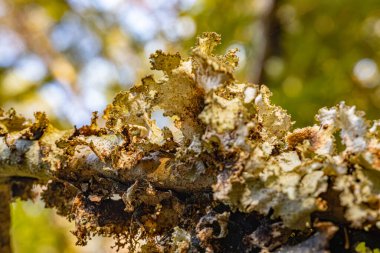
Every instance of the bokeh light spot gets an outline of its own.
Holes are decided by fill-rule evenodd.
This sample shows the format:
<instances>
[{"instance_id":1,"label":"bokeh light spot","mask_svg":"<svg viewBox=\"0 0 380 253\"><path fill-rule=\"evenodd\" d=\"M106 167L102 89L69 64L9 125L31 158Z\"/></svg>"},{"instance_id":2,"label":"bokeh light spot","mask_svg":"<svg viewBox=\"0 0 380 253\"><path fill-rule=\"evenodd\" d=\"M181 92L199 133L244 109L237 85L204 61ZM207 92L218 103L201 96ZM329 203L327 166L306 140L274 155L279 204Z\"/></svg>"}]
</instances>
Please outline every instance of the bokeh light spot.
<instances>
[{"instance_id":1,"label":"bokeh light spot","mask_svg":"<svg viewBox=\"0 0 380 253\"><path fill-rule=\"evenodd\" d=\"M353 73L355 77L363 87L370 88L372 88L378 85L379 81L379 76L377 64L371 59L367 58L363 59L362 59L355 64L353 71Z\"/></svg>"}]
</instances>

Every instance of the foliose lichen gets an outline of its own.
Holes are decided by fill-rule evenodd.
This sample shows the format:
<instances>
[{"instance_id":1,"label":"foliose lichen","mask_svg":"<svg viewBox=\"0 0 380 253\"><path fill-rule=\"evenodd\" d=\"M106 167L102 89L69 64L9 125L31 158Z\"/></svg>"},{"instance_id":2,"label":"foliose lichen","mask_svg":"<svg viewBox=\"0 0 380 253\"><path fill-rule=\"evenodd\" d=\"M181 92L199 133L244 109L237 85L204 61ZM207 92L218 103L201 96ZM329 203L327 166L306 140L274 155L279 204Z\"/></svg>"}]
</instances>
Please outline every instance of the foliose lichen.
<instances>
[{"instance_id":1,"label":"foliose lichen","mask_svg":"<svg viewBox=\"0 0 380 253\"><path fill-rule=\"evenodd\" d=\"M83 245L94 235L115 237L117 247L126 246L146 252L196 252L200 250L223 252L223 243L231 239L234 219L247 219L253 215L273 220L267 224L258 225L254 222L243 227L235 248L259 248L281 252L294 246L288 244L295 231L303 231L306 240L295 246L294 251L310 245L323 252L339 227L329 223L317 223L318 216L331 221L340 220L352 228L366 230L380 228L380 122L365 120L364 113L342 103L330 108L322 108L316 116L317 124L294 130L291 118L284 109L271 103L271 92L266 86L242 82L235 79L234 74L238 61L235 50L230 50L224 55L214 55L213 50L221 41L217 33L205 33L200 37L188 58L182 58L178 53L172 54L158 51L151 56L152 70L163 71L163 77L157 80L150 74L129 90L120 92L104 111L105 127L98 127L96 112L90 125L62 132L52 127L43 113L36 113L34 122L26 120L12 111L0 111L0 177L31 177L43 184L49 181L42 195L47 207L55 207L59 213L75 221L78 244Z\"/></svg>"}]
</instances>

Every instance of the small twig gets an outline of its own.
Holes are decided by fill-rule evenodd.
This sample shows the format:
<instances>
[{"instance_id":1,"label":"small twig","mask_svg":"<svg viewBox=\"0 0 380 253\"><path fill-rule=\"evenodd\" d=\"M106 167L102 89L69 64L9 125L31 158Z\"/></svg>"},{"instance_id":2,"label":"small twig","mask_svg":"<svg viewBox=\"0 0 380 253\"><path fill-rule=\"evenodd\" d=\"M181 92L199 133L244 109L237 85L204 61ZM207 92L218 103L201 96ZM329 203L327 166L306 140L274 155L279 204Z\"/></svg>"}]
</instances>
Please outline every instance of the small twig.
<instances>
[{"instance_id":1,"label":"small twig","mask_svg":"<svg viewBox=\"0 0 380 253\"><path fill-rule=\"evenodd\" d=\"M345 243L344 247L346 250L350 249L350 242L348 234L346 227L344 227L344 233Z\"/></svg>"}]
</instances>

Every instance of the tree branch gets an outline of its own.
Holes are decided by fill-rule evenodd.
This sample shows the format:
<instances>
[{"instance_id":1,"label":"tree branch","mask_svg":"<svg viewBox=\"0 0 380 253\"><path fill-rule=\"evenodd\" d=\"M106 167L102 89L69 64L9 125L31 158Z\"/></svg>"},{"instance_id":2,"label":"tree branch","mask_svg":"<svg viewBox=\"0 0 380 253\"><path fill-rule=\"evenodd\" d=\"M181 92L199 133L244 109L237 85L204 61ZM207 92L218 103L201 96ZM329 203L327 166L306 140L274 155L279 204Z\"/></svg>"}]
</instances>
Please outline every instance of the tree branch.
<instances>
[{"instance_id":1,"label":"tree branch","mask_svg":"<svg viewBox=\"0 0 380 253\"><path fill-rule=\"evenodd\" d=\"M145 242L145 252L173 252L180 249L218 251L229 242L238 253L247 248L276 248L287 244L296 230L312 240L298 244L298 248L312 247L324 250L336 230L335 226L325 223L327 233L311 234L318 229L315 222L319 219L342 222L360 230L377 229L380 219L378 184L380 180L380 121L367 121L361 112L343 102L332 108L322 108L316 116L318 122L313 126L293 130L291 118L284 109L269 102L271 93L266 86L240 82L234 79L233 72L238 63L233 50L222 56L213 55L212 50L221 40L216 33L206 33L200 37L190 59L182 59L179 54L168 54L158 51L151 56L152 69L164 71L165 77L157 81L149 75L128 91L119 93L104 112L105 127L98 127L96 112L90 125L66 131L60 131L52 127L43 113L35 113L35 122L27 121L13 111L6 112L0 111L0 178L8 178L13 184L17 177L33 178L48 184L42 195L47 207L56 207L59 213L75 221L78 244L84 245L92 235L114 236L118 246L133 245L142 238ZM4 224L1 233L8 233L10 191L4 187L2 200ZM19 180L20 191L12 196L30 197L27 193L33 180ZM258 226L256 220L245 226L251 215L257 217L266 216L262 229L254 230ZM243 225L238 234L232 232L237 220ZM338 150L336 138L339 134L341 142ZM263 240L260 235L276 237ZM10 242L5 234L3 244ZM158 123L161 117L165 127Z\"/></svg>"},{"instance_id":2,"label":"tree branch","mask_svg":"<svg viewBox=\"0 0 380 253\"><path fill-rule=\"evenodd\" d=\"M63 172L61 176L63 177L70 172L81 171L86 171L92 175L96 175L113 179L121 183L130 184L138 180L147 181L154 186L165 189L170 189L178 191L200 191L210 189L212 184L215 182L215 178L208 176L196 175L190 170L181 170L181 178L174 174L173 156L161 152L154 152L137 163L134 167L126 169L114 168L111 161L102 161L92 149L85 145L79 145L74 152L73 156L69 157L62 155L62 151L55 145L58 138L64 135L67 131L47 133L43 136L43 141L18 139L10 147L6 142L6 137L0 137L0 178L19 177L24 177L37 179L41 182L47 182L47 180L55 178L53 166L59 165ZM42 152L47 149L50 150L49 159L44 158ZM117 148L117 144L107 147L111 150ZM107 135L101 138L107 139Z\"/></svg>"}]
</instances>

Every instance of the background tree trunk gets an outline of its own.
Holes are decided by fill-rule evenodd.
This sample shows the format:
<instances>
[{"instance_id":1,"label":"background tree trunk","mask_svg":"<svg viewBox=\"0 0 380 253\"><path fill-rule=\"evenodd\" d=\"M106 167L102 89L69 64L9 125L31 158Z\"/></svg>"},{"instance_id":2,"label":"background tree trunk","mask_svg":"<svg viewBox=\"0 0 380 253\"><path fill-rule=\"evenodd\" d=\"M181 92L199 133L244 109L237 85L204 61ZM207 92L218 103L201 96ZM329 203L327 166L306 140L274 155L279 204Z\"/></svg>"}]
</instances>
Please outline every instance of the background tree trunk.
<instances>
[{"instance_id":1,"label":"background tree trunk","mask_svg":"<svg viewBox=\"0 0 380 253\"><path fill-rule=\"evenodd\" d=\"M11 247L10 227L11 227L10 205L11 197L10 187L9 184L5 183L1 183L0 186L0 252L4 253L8 253L12 252Z\"/></svg>"}]
</instances>

